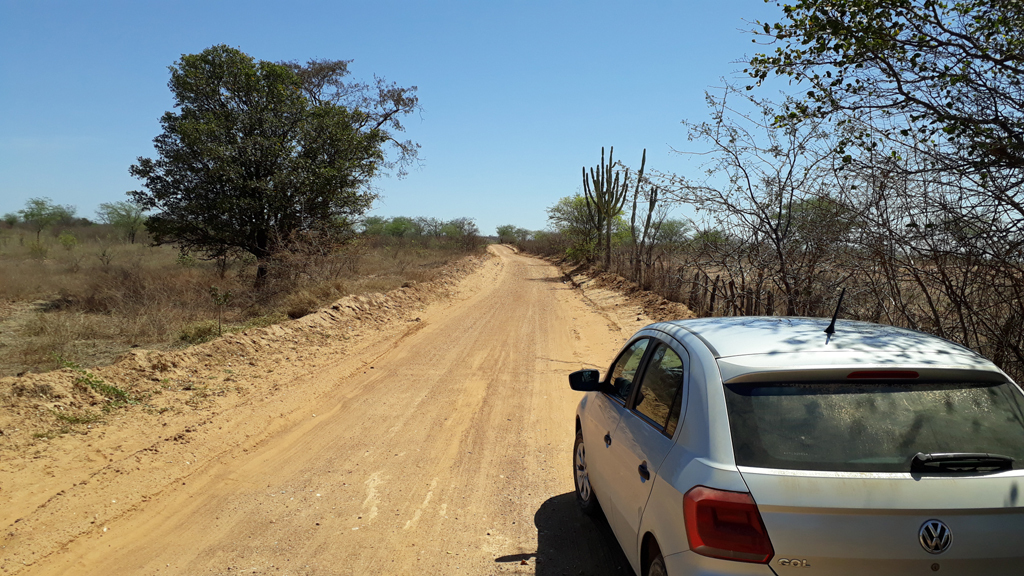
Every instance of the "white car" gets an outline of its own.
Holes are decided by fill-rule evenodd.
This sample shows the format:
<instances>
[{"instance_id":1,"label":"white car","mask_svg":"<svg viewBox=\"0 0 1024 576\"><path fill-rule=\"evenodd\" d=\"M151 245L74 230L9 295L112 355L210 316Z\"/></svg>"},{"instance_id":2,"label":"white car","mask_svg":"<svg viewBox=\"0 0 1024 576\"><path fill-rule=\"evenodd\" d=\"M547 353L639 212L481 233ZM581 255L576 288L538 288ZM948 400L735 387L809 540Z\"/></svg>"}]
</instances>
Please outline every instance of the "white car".
<instances>
[{"instance_id":1,"label":"white car","mask_svg":"<svg viewBox=\"0 0 1024 576\"><path fill-rule=\"evenodd\" d=\"M627 342L602 381L597 370L581 370L570 375L571 388L587 392L577 408L574 471L578 502L585 512L601 509L635 572L640 575L782 575L1024 574L1024 393L1003 371L971 350L925 333L861 322L838 321L833 334L823 332L829 320L782 317L736 317L664 322L645 327Z\"/></svg>"}]
</instances>

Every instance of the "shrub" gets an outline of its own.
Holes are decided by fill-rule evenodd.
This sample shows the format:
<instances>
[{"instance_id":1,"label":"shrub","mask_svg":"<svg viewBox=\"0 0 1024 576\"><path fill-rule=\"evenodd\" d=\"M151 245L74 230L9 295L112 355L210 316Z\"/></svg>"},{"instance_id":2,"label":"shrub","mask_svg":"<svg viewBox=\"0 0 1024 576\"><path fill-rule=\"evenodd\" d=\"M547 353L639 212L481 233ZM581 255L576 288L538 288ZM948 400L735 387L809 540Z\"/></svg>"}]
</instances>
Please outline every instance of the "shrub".
<instances>
[{"instance_id":1,"label":"shrub","mask_svg":"<svg viewBox=\"0 0 1024 576\"><path fill-rule=\"evenodd\" d=\"M218 336L218 326L216 321L212 320L204 320L202 321L190 323L181 328L179 332L179 341L192 345L203 343L212 340Z\"/></svg>"},{"instance_id":2,"label":"shrub","mask_svg":"<svg viewBox=\"0 0 1024 576\"><path fill-rule=\"evenodd\" d=\"M284 310L288 317L294 319L302 317L316 310L319 306L319 302L315 295L307 290L298 290L288 295L284 300L283 304Z\"/></svg>"},{"instance_id":3,"label":"shrub","mask_svg":"<svg viewBox=\"0 0 1024 576\"><path fill-rule=\"evenodd\" d=\"M78 244L78 240L74 234L68 231L62 231L58 237L58 241L64 249L68 251L72 251Z\"/></svg>"},{"instance_id":4,"label":"shrub","mask_svg":"<svg viewBox=\"0 0 1024 576\"><path fill-rule=\"evenodd\" d=\"M48 254L48 247L40 242L35 242L29 245L29 254L31 258L39 260L43 260L47 258Z\"/></svg>"}]
</instances>

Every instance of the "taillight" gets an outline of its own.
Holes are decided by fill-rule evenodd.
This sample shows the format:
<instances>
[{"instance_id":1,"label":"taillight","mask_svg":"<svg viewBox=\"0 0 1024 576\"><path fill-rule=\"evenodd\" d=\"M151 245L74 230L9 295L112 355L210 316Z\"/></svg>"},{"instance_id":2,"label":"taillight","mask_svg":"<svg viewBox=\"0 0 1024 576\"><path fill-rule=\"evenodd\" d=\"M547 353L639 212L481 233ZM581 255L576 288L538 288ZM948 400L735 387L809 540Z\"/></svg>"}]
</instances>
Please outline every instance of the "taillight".
<instances>
[{"instance_id":1,"label":"taillight","mask_svg":"<svg viewBox=\"0 0 1024 576\"><path fill-rule=\"evenodd\" d=\"M750 494L711 489L703 486L696 486L684 494L684 515L690 549L699 554L715 558L758 563L768 563L774 555L774 551L756 505Z\"/></svg>"}]
</instances>

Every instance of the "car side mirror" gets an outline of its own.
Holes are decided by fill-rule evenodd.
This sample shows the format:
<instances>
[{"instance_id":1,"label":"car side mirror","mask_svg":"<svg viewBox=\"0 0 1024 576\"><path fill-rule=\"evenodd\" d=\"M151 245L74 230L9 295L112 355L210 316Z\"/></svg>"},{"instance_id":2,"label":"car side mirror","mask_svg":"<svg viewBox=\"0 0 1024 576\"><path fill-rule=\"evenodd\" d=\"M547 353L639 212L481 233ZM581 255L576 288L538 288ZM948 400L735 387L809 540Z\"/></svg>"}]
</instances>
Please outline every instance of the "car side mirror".
<instances>
[{"instance_id":1,"label":"car side mirror","mask_svg":"<svg viewBox=\"0 0 1024 576\"><path fill-rule=\"evenodd\" d=\"M586 369L573 372L569 376L569 381L571 389L578 391L600 391L602 387L598 370L590 369Z\"/></svg>"}]
</instances>

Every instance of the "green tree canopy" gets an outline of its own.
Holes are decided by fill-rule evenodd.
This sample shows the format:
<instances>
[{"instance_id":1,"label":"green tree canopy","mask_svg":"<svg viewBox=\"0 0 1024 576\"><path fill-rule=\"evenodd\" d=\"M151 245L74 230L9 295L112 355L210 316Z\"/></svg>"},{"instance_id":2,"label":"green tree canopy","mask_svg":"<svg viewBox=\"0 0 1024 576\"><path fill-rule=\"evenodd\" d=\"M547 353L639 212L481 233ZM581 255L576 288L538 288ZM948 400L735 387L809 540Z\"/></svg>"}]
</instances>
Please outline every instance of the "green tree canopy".
<instances>
[{"instance_id":1,"label":"green tree canopy","mask_svg":"<svg viewBox=\"0 0 1024 576\"><path fill-rule=\"evenodd\" d=\"M510 224L508 225L501 225L496 228L499 243L525 242L534 234L530 231Z\"/></svg>"},{"instance_id":2,"label":"green tree canopy","mask_svg":"<svg viewBox=\"0 0 1024 576\"><path fill-rule=\"evenodd\" d=\"M677 219L667 218L661 224L656 233L654 241L668 251L675 250L683 246L690 237L692 231L692 227L689 222Z\"/></svg>"},{"instance_id":3,"label":"green tree canopy","mask_svg":"<svg viewBox=\"0 0 1024 576\"><path fill-rule=\"evenodd\" d=\"M884 124L889 135L931 145L938 141L952 144L958 151L947 158L952 162L987 168L1024 168L1024 4L1016 0L799 0L783 7L783 22L773 24L765 23L753 31L776 45L775 50L754 56L747 71L758 83L775 74L795 80L806 92L806 99L790 110L789 120L844 111L849 119L879 118L871 123L875 129Z\"/></svg>"},{"instance_id":4,"label":"green tree canopy","mask_svg":"<svg viewBox=\"0 0 1024 576\"><path fill-rule=\"evenodd\" d=\"M385 227L388 223L388 219L378 216L367 216L362 223L363 233L369 235L377 236L385 234Z\"/></svg>"},{"instance_id":5,"label":"green tree canopy","mask_svg":"<svg viewBox=\"0 0 1024 576\"><path fill-rule=\"evenodd\" d=\"M500 225L495 229L500 243L508 243L514 241L516 226L512 225Z\"/></svg>"},{"instance_id":6,"label":"green tree canopy","mask_svg":"<svg viewBox=\"0 0 1024 576\"><path fill-rule=\"evenodd\" d=\"M145 220L143 209L138 204L127 201L100 204L96 212L100 222L113 226L115 230L132 243L134 243L138 232L143 229Z\"/></svg>"},{"instance_id":7,"label":"green tree canopy","mask_svg":"<svg viewBox=\"0 0 1024 576\"><path fill-rule=\"evenodd\" d=\"M384 227L384 233L389 236L398 237L417 237L423 234L423 227L417 221L412 218L406 217L393 217Z\"/></svg>"},{"instance_id":8,"label":"green tree canopy","mask_svg":"<svg viewBox=\"0 0 1024 576\"><path fill-rule=\"evenodd\" d=\"M441 229L441 234L450 238L475 240L479 234L479 230L474 220L470 218L463 217L453 219L444 223Z\"/></svg>"},{"instance_id":9,"label":"green tree canopy","mask_svg":"<svg viewBox=\"0 0 1024 576\"><path fill-rule=\"evenodd\" d=\"M564 238L567 245L566 250L566 256L577 261L590 262L597 257L599 249L601 231L605 228L603 221L598 225L595 215L595 208L588 203L588 199L581 194L560 198L557 203L547 209L549 225Z\"/></svg>"},{"instance_id":10,"label":"green tree canopy","mask_svg":"<svg viewBox=\"0 0 1024 576\"><path fill-rule=\"evenodd\" d=\"M49 198L42 197L38 198L29 198L24 209L17 211L23 221L36 231L38 241L42 230L61 221L68 222L74 218L76 210L75 206L65 205L57 205Z\"/></svg>"},{"instance_id":11,"label":"green tree canopy","mask_svg":"<svg viewBox=\"0 0 1024 576\"><path fill-rule=\"evenodd\" d=\"M387 168L396 168L399 176L405 175L407 166L414 164L418 157L419 145L409 140L399 140L397 134L405 131L400 118L418 109L417 87L401 87L375 76L373 84L350 80L348 67L352 60L311 59L304 66L295 61L280 62L299 76L304 94L313 105L331 104L362 112L355 121L357 129L362 132L370 130L378 131L394 155L393 159L385 159L383 165Z\"/></svg>"},{"instance_id":12,"label":"green tree canopy","mask_svg":"<svg viewBox=\"0 0 1024 576\"><path fill-rule=\"evenodd\" d=\"M176 242L181 248L215 258L233 249L248 252L258 260L257 283L267 274L266 261L289 245L288 239L302 234L341 234L354 217L364 214L377 196L367 187L385 161L383 148L390 135L375 123L367 121L368 112L326 100L312 101L295 70L282 64L256 60L234 48L220 44L198 54L184 55L171 68L170 86L178 112L166 112L160 120L164 131L154 139L157 158L141 158L129 171L144 182L146 189L128 193L141 208L155 212L145 222L156 243Z\"/></svg>"},{"instance_id":13,"label":"green tree canopy","mask_svg":"<svg viewBox=\"0 0 1024 576\"><path fill-rule=\"evenodd\" d=\"M596 242L600 231L588 209L587 200L583 195L578 194L561 198L556 203L547 209L549 224L558 232L572 236L577 236L584 240Z\"/></svg>"}]
</instances>

